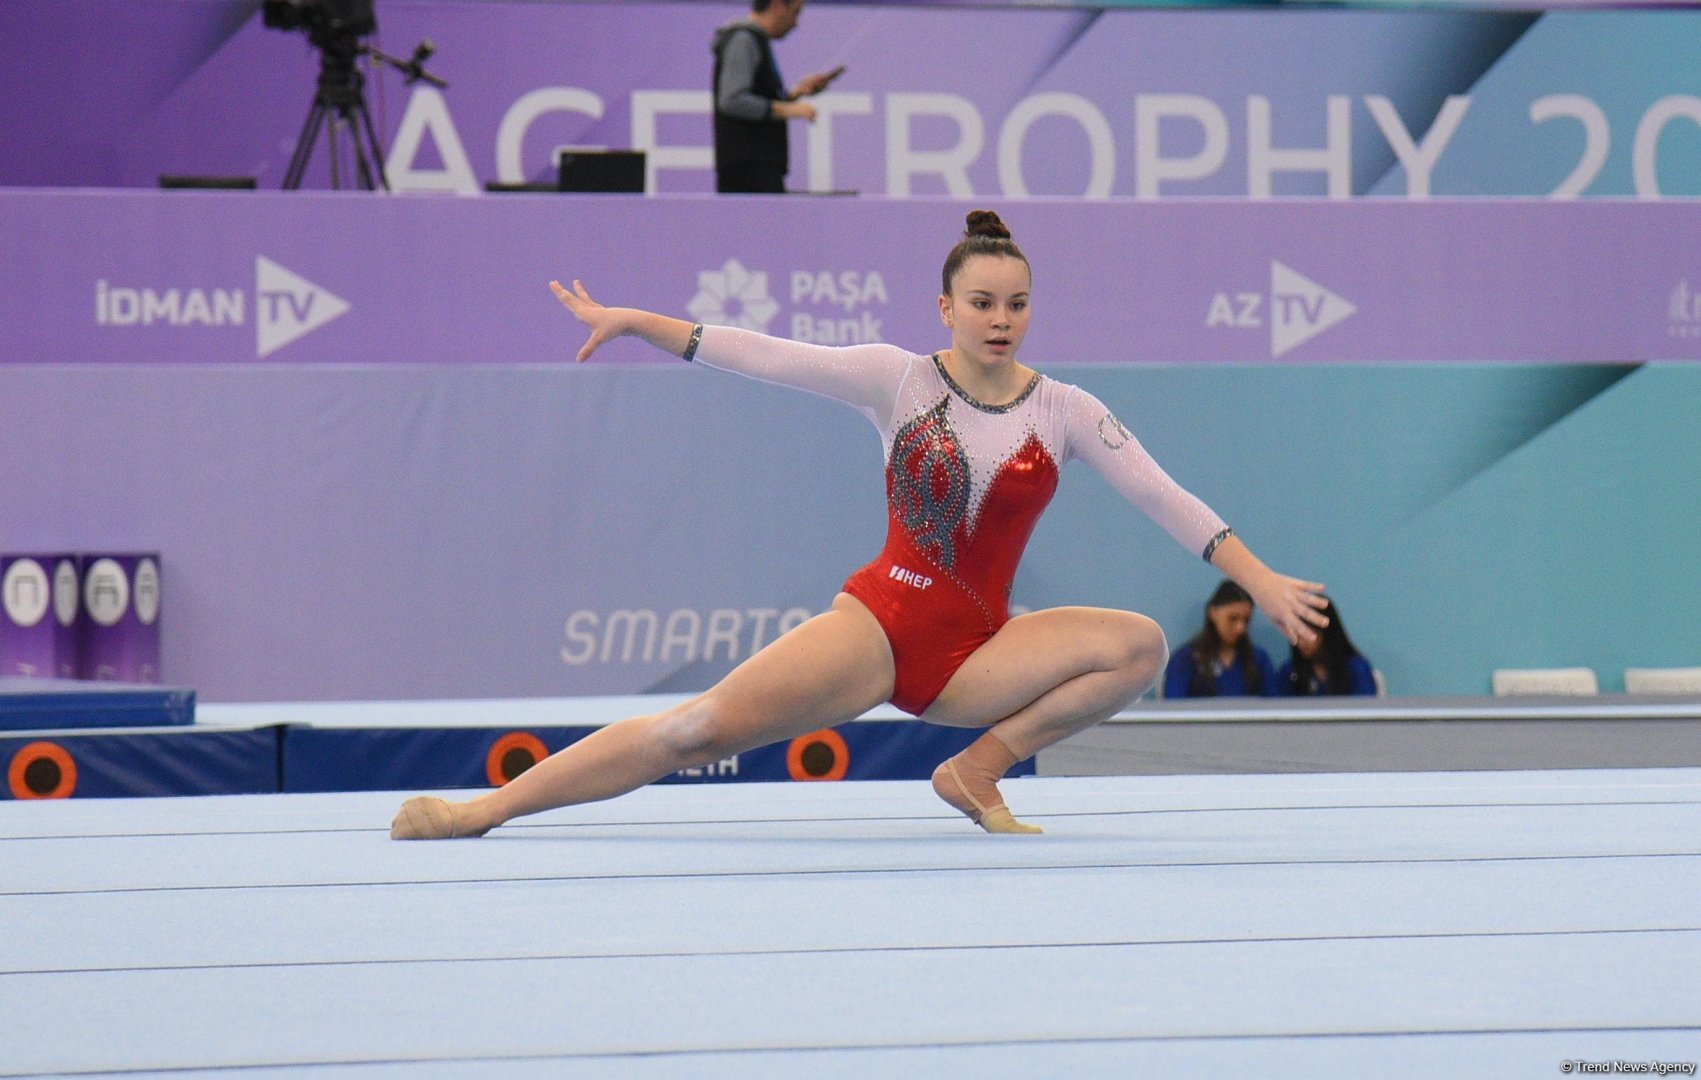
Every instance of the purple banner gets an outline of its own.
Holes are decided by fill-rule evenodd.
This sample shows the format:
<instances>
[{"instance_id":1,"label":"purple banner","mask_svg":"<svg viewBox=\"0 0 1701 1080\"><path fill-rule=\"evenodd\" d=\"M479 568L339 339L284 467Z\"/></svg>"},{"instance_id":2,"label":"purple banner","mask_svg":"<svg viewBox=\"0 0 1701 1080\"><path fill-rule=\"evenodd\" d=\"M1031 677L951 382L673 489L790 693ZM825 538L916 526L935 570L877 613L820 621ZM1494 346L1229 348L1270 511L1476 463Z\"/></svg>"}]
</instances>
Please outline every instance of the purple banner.
<instances>
[{"instance_id":1,"label":"purple banner","mask_svg":"<svg viewBox=\"0 0 1701 1080\"><path fill-rule=\"evenodd\" d=\"M1277 11L1112 11L1054 6L1024 10L841 4L810 6L797 29L775 45L779 67L790 82L843 65L846 74L815 101L817 120L792 123L791 190L958 197L1146 197L1695 195L1701 192L1701 103L1693 75L1701 37L1701 12ZM648 152L648 191L697 194L711 191L710 41L715 28L749 10L743 2L563 4L382 0L370 47L406 58L426 39L436 46L425 66L447 89L359 60L365 96L394 190L478 194L486 184L549 181L561 148L634 148ZM275 190L302 142L311 155L304 186L329 187L330 138L302 138L324 57L304 30L267 29L253 0L62 0L0 5L0 39L19 98L0 131L0 185L154 187L162 174L243 175ZM353 187L347 135L342 137L341 185Z\"/></svg>"},{"instance_id":2,"label":"purple banner","mask_svg":"<svg viewBox=\"0 0 1701 1080\"><path fill-rule=\"evenodd\" d=\"M569 362L583 337L545 288L550 278L582 278L597 299L835 345L880 339L923 351L944 343L935 301L940 264L972 204L929 200L741 199L535 196L449 201L367 195L0 192L0 363L284 364L497 364ZM1454 361L1616 362L1701 358L1701 215L1684 203L1404 202L1035 202L1004 210L1035 271L1035 318L1026 354L1049 363L1449 362ZM639 344L619 341L598 356L603 363L666 361Z\"/></svg>"}]
</instances>

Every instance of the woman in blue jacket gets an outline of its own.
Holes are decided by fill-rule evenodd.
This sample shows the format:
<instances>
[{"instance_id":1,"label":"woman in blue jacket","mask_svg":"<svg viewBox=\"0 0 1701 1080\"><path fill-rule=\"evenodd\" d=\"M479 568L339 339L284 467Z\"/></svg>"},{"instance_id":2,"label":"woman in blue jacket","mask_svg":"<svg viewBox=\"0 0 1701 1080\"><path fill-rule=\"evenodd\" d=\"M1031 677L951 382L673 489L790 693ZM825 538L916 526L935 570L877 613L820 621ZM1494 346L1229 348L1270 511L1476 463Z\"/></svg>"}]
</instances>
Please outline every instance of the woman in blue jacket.
<instances>
[{"instance_id":1,"label":"woman in blue jacket","mask_svg":"<svg viewBox=\"0 0 1701 1080\"><path fill-rule=\"evenodd\" d=\"M1323 610L1329 621L1324 628L1301 644L1292 647L1290 657L1277 672L1278 693L1295 696L1348 695L1375 695L1376 689L1372 665L1358 651L1345 631L1337 610L1331 602Z\"/></svg>"},{"instance_id":2,"label":"woman in blue jacket","mask_svg":"<svg viewBox=\"0 0 1701 1080\"><path fill-rule=\"evenodd\" d=\"M1277 693L1277 679L1267 652L1252 644L1247 632L1254 607L1250 595L1232 580L1224 580L1207 601L1204 624L1198 634L1172 656L1166 670L1164 692L1166 699L1225 696L1271 696Z\"/></svg>"}]
</instances>

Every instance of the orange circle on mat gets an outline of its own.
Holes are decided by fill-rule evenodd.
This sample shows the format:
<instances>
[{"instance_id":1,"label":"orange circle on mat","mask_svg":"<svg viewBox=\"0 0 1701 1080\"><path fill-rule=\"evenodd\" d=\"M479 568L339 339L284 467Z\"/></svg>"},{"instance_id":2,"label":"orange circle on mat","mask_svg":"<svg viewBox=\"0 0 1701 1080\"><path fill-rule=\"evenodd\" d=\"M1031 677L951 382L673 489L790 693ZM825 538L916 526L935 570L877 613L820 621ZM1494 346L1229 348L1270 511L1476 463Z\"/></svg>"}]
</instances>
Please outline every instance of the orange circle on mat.
<instances>
[{"instance_id":1,"label":"orange circle on mat","mask_svg":"<svg viewBox=\"0 0 1701 1080\"><path fill-rule=\"evenodd\" d=\"M830 728L806 734L791 741L787 753L787 768L792 779L799 781L838 781L845 777L851 759L847 744L838 732Z\"/></svg>"},{"instance_id":2,"label":"orange circle on mat","mask_svg":"<svg viewBox=\"0 0 1701 1080\"><path fill-rule=\"evenodd\" d=\"M75 791L77 771L74 759L63 747L51 742L35 742L26 745L13 757L8 772L10 790L16 799L44 799L67 798ZM44 778L52 781L51 788L42 789Z\"/></svg>"},{"instance_id":3,"label":"orange circle on mat","mask_svg":"<svg viewBox=\"0 0 1701 1080\"><path fill-rule=\"evenodd\" d=\"M486 759L486 774L490 784L495 787L501 787L549 755L543 742L529 732L515 731L506 734L497 739L488 752ZM511 757L522 754L530 756L530 761L511 771Z\"/></svg>"}]
</instances>

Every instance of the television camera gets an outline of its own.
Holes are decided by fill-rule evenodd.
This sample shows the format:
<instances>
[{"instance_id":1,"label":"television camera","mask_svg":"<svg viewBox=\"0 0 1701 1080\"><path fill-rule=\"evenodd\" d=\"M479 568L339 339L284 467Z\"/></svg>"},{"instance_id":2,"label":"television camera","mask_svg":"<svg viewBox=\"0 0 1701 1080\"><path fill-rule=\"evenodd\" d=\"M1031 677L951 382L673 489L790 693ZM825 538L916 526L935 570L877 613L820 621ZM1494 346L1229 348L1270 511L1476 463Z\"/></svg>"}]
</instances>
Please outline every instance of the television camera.
<instances>
[{"instance_id":1,"label":"television camera","mask_svg":"<svg viewBox=\"0 0 1701 1080\"><path fill-rule=\"evenodd\" d=\"M335 130L339 121L350 129L358 187L366 190L387 189L383 152L364 97L364 79L356 60L365 55L402 73L407 84L420 80L442 89L448 83L425 70L424 63L436 49L429 40L422 41L406 61L387 54L361 40L377 30L375 0L262 0L262 17L265 27L289 31L302 30L320 54L320 72L315 96L285 175L283 188L290 191L300 186L319 133L332 113L338 118L327 131L332 188L341 187Z\"/></svg>"}]
</instances>

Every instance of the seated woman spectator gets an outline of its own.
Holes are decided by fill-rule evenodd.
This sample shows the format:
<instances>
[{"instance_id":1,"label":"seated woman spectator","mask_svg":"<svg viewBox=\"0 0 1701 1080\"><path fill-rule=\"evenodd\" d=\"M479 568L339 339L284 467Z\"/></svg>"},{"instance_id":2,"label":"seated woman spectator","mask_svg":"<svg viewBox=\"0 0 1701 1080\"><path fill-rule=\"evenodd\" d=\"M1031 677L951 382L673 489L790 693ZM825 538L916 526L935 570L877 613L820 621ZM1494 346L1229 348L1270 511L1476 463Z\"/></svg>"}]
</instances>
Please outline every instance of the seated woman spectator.
<instances>
[{"instance_id":1,"label":"seated woman spectator","mask_svg":"<svg viewBox=\"0 0 1701 1080\"><path fill-rule=\"evenodd\" d=\"M1268 653L1252 644L1247 632L1254 606L1248 592L1230 580L1224 580L1206 603L1204 624L1199 633L1170 658L1163 687L1166 699L1223 696L1271 696L1277 693L1277 680Z\"/></svg>"},{"instance_id":2,"label":"seated woman spectator","mask_svg":"<svg viewBox=\"0 0 1701 1080\"><path fill-rule=\"evenodd\" d=\"M1338 611L1331 601L1323 610L1329 623L1308 641L1292 646L1290 657L1277 672L1278 693L1295 696L1350 695L1375 695L1376 689L1372 665L1358 651L1346 633Z\"/></svg>"}]
</instances>

